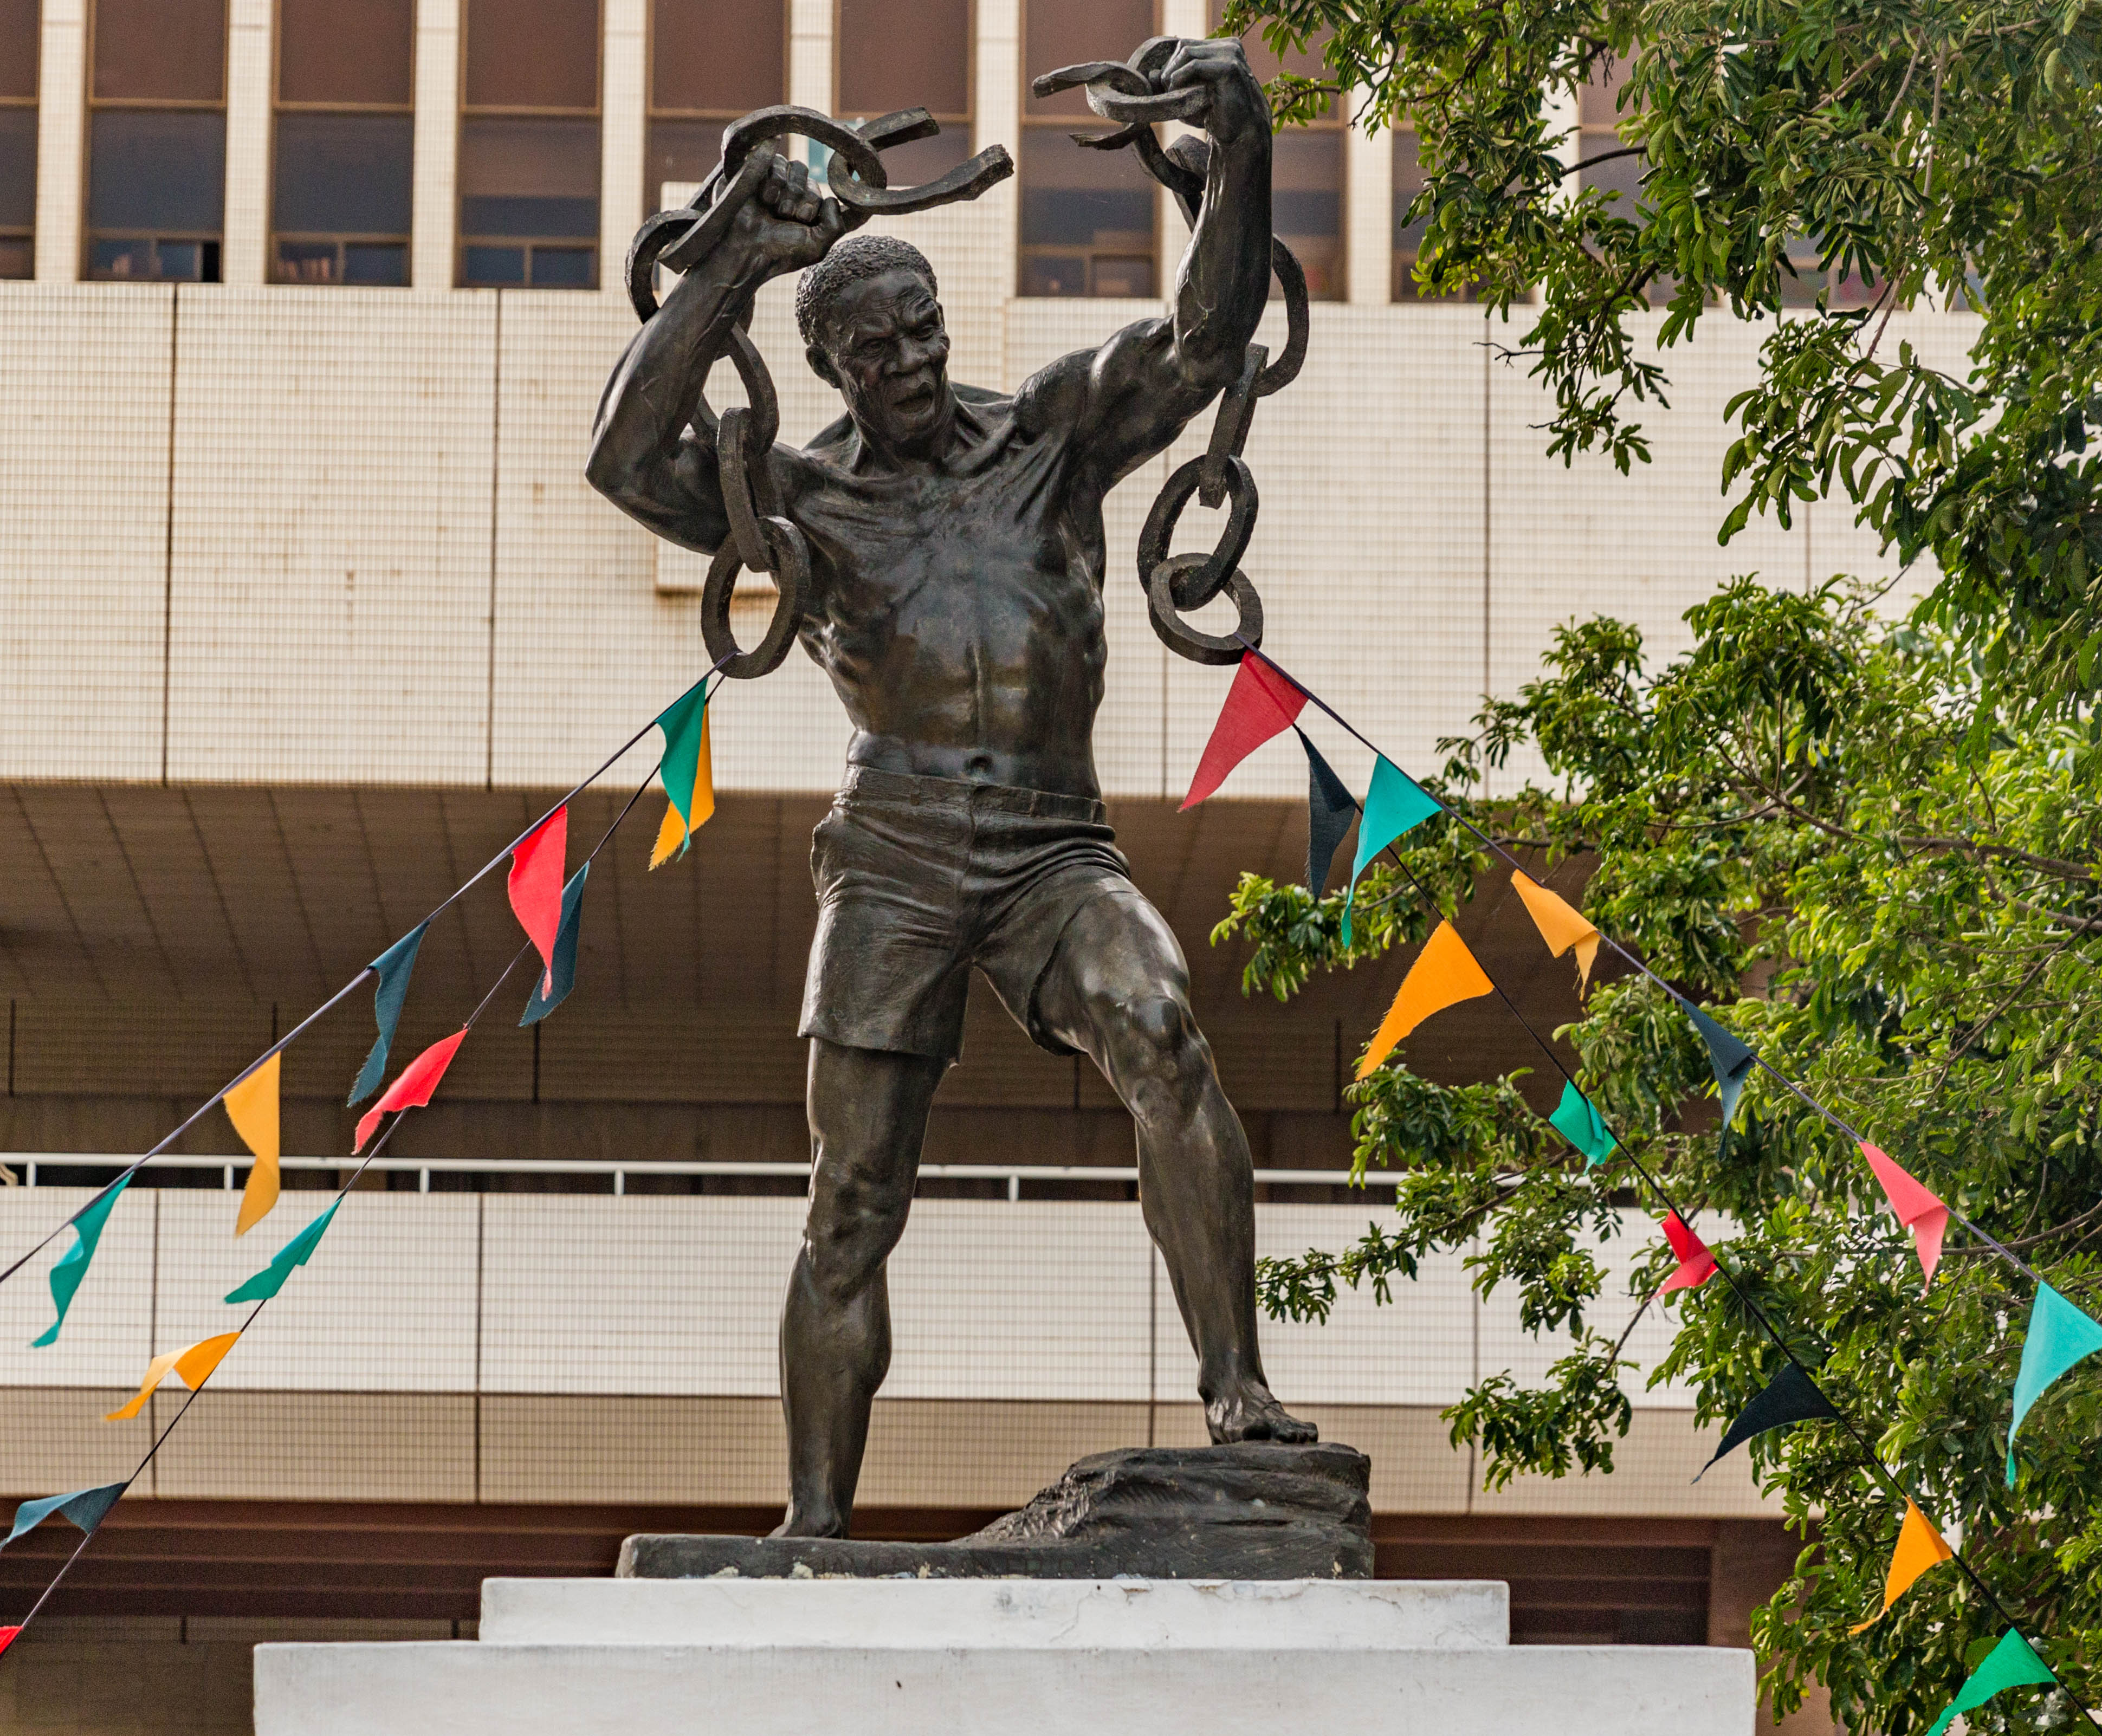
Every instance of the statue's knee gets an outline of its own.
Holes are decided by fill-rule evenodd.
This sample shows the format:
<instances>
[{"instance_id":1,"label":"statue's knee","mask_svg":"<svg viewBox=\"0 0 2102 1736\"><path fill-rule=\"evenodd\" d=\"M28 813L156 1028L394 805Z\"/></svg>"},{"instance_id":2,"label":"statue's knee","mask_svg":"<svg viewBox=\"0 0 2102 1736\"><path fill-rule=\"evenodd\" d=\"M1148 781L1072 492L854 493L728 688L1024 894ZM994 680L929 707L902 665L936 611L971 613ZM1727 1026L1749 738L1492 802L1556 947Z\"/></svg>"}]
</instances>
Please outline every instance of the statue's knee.
<instances>
[{"instance_id":1,"label":"statue's knee","mask_svg":"<svg viewBox=\"0 0 2102 1736\"><path fill-rule=\"evenodd\" d=\"M1210 1053L1186 1001L1180 996L1162 994L1136 998L1120 1003L1113 1014L1115 1030L1109 1045L1128 1096L1146 1099L1164 1095L1182 1105L1194 1100L1210 1076Z\"/></svg>"},{"instance_id":2,"label":"statue's knee","mask_svg":"<svg viewBox=\"0 0 2102 1736\"><path fill-rule=\"evenodd\" d=\"M902 1234L908 1202L871 1197L857 1191L812 1208L804 1236L805 1263L810 1281L827 1300L841 1303L858 1295L874 1278Z\"/></svg>"}]
</instances>

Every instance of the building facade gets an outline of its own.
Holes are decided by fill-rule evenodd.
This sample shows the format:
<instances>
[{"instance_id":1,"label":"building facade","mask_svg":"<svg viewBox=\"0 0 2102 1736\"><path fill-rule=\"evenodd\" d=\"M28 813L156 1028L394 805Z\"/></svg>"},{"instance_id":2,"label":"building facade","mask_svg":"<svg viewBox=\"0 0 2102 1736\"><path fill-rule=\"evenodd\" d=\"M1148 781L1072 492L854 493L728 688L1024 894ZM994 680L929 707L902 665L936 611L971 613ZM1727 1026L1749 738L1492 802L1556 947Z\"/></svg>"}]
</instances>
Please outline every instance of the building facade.
<instances>
[{"instance_id":1,"label":"building facade","mask_svg":"<svg viewBox=\"0 0 2102 1736\"><path fill-rule=\"evenodd\" d=\"M894 180L1004 144L1019 169L971 204L885 224L934 264L953 341L952 375L1009 389L1056 356L1160 311L1186 236L1129 157L1080 150L1076 96L1038 100L1028 80L1050 67L1204 32L1206 0L0 0L0 991L7 998L0 1254L11 1260L144 1150L589 773L705 667L698 626L699 558L654 540L588 489L583 458L606 372L635 328L620 278L628 240L646 213L690 193L726 120L773 101L847 115L926 106L940 136L894 153ZM33 1708L51 1729L241 1729L244 1645L303 1623L300 1632L432 1631L470 1617L482 1572L600 1569L622 1531L769 1522L783 1491L769 1324L799 1221L802 1048L793 1034L813 914L804 861L846 742L846 720L815 666L800 656L711 712L718 814L682 863L646 873L652 795L595 870L575 996L529 1031L506 1015L479 1028L431 1109L410 1118L323 1256L265 1316L69 1579L42 1634L0 1670L0 1707ZM1516 317L1417 295L1404 215L1421 181L1409 135L1368 135L1340 114L1279 141L1275 220L1307 267L1313 339L1299 379L1262 404L1246 448L1262 492L1245 566L1266 608L1266 649L1404 766L1430 766L1484 693L1515 692L1561 622L1603 611L1639 623L1661 655L1685 643L1680 613L1732 574L1809 586L1836 572L1902 575L1842 507L1715 542L1725 404L1750 379L1763 331L1717 318L1667 357L1670 406L1646 416L1656 460L1633 476L1548 460ZM864 1526L891 1534L947 1534L1025 1499L1073 1457L1135 1441L1195 1441L1189 1353L1133 1206L1129 1118L1090 1071L1034 1050L985 994L942 1093L914 1227L894 1264L898 1358L871 1442ZM1487 1490L1437 1413L1483 1375L1538 1374L1555 1350L1519 1332L1509 1298L1474 1296L1456 1259L1381 1308L1350 1296L1328 1327L1273 1326L1269 1353L1279 1394L1372 1455L1382 1572L1512 1578L1520 1636L1696 1641L1736 1636L1796 1547L1739 1461L1689 1484L1706 1450L1688 1396L1637 1382L1635 1425L1611 1475ZM1239 871L1298 878L1304 762L1288 743L1260 754L1187 816L1177 804L1226 689L1226 675L1173 657L1146 626L1132 554L1147 505L1173 467L1204 450L1200 424L1122 485L1110 506L1109 684L1096 742L1122 839L1189 953L1200 1010L1263 1173L1259 1231L1266 1252L1337 1245L1381 1208L1338 1181L1351 1161L1346 1059L1377 1021L1401 961L1316 985L1288 1008L1245 999L1237 954L1206 941ZM0 1291L0 1493L41 1495L122 1476L183 1396L172 1388L133 1424L103 1425L149 1357L226 1326L215 1298L287 1237L338 1180L353 1119L341 1097L372 1036L361 993L287 1053L285 1146L299 1164L279 1214L235 1242L241 1146L215 1111L128 1193L58 1347L16 1348L42 1329L54 1248ZM432 928L397 1056L457 1027L517 944L494 876ZM786 281L761 294L753 327L782 396L783 438L803 440L838 413L800 360ZM1523 1062L1492 1008L1454 1011L1411 1044L1409 1060L1453 1080ZM1461 922L1500 981L1565 1019L1574 992L1559 968L1510 944L1493 897ZM573 808L572 837L596 839L655 763L646 734ZM0 1620L17 1619L60 1557L41 1532L0 1559ZM98 1710L142 1657L171 1707L164 1725ZM1972 340L1961 315L1899 315L1903 337L1945 362ZM1608 89L1572 110L1571 147L1615 124ZM1362 788L1369 755L1317 728L1345 777ZM748 641L772 604L762 587L738 606ZM1193 505L1182 540L1201 547L1213 518Z\"/></svg>"}]
</instances>

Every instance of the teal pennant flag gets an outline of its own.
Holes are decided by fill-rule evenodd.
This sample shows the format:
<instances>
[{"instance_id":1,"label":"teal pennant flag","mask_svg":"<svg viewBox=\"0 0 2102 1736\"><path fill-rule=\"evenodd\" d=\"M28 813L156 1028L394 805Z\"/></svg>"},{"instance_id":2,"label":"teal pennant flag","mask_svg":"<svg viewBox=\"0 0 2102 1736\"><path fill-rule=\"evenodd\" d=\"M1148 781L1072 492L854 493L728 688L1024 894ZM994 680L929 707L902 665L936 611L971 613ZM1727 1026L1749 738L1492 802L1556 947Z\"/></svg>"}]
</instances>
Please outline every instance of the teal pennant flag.
<instances>
[{"instance_id":1,"label":"teal pennant flag","mask_svg":"<svg viewBox=\"0 0 2102 1736\"><path fill-rule=\"evenodd\" d=\"M19 1506L11 1530L5 1539L0 1539L0 1549L5 1548L55 1513L65 1517L85 1533L91 1534L128 1486L128 1482L118 1482L24 1502Z\"/></svg>"},{"instance_id":2,"label":"teal pennant flag","mask_svg":"<svg viewBox=\"0 0 2102 1736\"><path fill-rule=\"evenodd\" d=\"M55 1342L71 1304L93 1258L110 1212L131 1179L128 1176L113 1185L82 1209L69 1224L75 1237L73 1245L56 1261L49 1275L50 1287L57 1314L51 1326L32 1343L34 1348L47 1348Z\"/></svg>"},{"instance_id":3,"label":"teal pennant flag","mask_svg":"<svg viewBox=\"0 0 2102 1736\"><path fill-rule=\"evenodd\" d=\"M580 904L591 862L585 861L565 884L561 899L559 924L548 974L537 981L519 1024L521 1027L534 1025L560 1005L574 987Z\"/></svg>"},{"instance_id":4,"label":"teal pennant flag","mask_svg":"<svg viewBox=\"0 0 2102 1736\"><path fill-rule=\"evenodd\" d=\"M375 994L375 1011L379 1034L348 1099L348 1106L355 1106L378 1090L384 1079L389 1052L403 1007L419 949L428 924L426 921L384 952L368 967L377 972L379 979Z\"/></svg>"},{"instance_id":5,"label":"teal pennant flag","mask_svg":"<svg viewBox=\"0 0 2102 1736\"><path fill-rule=\"evenodd\" d=\"M2007 1480L2011 1489L2016 1483L2015 1437L2029 1410L2060 1376L2102 1347L2102 1326L2046 1283L2039 1284L2029 1320L2023 1353L2014 1389L2012 1422L2009 1431Z\"/></svg>"},{"instance_id":6,"label":"teal pennant flag","mask_svg":"<svg viewBox=\"0 0 2102 1736\"><path fill-rule=\"evenodd\" d=\"M1754 1062L1754 1052L1741 1040L1691 1003L1681 1003L1707 1047L1722 1105L1722 1125L1727 1131L1732 1121L1744 1083Z\"/></svg>"},{"instance_id":7,"label":"teal pennant flag","mask_svg":"<svg viewBox=\"0 0 2102 1736\"><path fill-rule=\"evenodd\" d=\"M1955 1717L1977 1707L2009 1688L2026 1685L2056 1686L2056 1678L2018 1632L2011 1628L1964 1683L1955 1698L1932 1727L1928 1736L1941 1736Z\"/></svg>"},{"instance_id":8,"label":"teal pennant flag","mask_svg":"<svg viewBox=\"0 0 2102 1736\"><path fill-rule=\"evenodd\" d=\"M1357 849L1342 919L1341 933L1345 945L1352 943L1352 914L1356 882L1378 852L1443 809L1417 782L1381 755L1377 760L1359 827Z\"/></svg>"},{"instance_id":9,"label":"teal pennant flag","mask_svg":"<svg viewBox=\"0 0 2102 1736\"><path fill-rule=\"evenodd\" d=\"M277 1252L263 1271L255 1274L224 1299L228 1304L268 1300L278 1293L295 1268L307 1264L342 1202L340 1197Z\"/></svg>"},{"instance_id":10,"label":"teal pennant flag","mask_svg":"<svg viewBox=\"0 0 2102 1736\"><path fill-rule=\"evenodd\" d=\"M1617 1147L1617 1142L1607 1127L1594 1106L1572 1082L1567 1082L1559 1106L1547 1119L1576 1149L1588 1158L1587 1167L1605 1160Z\"/></svg>"}]
</instances>

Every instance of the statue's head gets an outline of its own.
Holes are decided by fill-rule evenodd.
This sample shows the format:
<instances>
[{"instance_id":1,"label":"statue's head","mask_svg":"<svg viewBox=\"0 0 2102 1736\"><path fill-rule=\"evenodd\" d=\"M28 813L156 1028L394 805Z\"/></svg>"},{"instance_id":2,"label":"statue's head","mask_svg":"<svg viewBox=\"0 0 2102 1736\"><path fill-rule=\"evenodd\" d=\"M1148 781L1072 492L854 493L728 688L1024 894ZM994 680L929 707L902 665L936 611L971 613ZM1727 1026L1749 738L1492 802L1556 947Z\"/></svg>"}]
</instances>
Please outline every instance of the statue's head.
<instances>
[{"instance_id":1,"label":"statue's head","mask_svg":"<svg viewBox=\"0 0 2102 1736\"><path fill-rule=\"evenodd\" d=\"M907 453L927 450L946 432L954 404L945 375L948 347L933 268L916 248L891 236L854 234L836 243L823 259L801 273L796 295L796 312L809 364L818 374L840 391L857 426L885 448Z\"/></svg>"}]
</instances>

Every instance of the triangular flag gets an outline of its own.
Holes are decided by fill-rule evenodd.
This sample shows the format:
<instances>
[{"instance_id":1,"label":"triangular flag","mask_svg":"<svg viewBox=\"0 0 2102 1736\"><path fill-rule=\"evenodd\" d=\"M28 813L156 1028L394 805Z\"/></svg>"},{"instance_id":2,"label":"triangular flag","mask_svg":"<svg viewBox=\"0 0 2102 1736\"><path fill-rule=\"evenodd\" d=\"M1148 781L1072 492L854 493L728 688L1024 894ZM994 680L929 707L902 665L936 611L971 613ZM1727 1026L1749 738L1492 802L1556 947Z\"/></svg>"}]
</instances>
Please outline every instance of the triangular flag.
<instances>
[{"instance_id":1,"label":"triangular flag","mask_svg":"<svg viewBox=\"0 0 2102 1736\"><path fill-rule=\"evenodd\" d=\"M1309 761L1310 784L1306 887L1318 899L1324 892L1336 852L1347 833L1358 809L1355 799L1306 735L1294 728Z\"/></svg>"},{"instance_id":2,"label":"triangular flag","mask_svg":"<svg viewBox=\"0 0 2102 1736\"><path fill-rule=\"evenodd\" d=\"M1494 992L1494 985L1450 923L1442 920L1417 955L1358 1069L1356 1077L1360 1081L1369 1076L1399 1043L1430 1016L1459 1003Z\"/></svg>"},{"instance_id":3,"label":"triangular flag","mask_svg":"<svg viewBox=\"0 0 2102 1736\"><path fill-rule=\"evenodd\" d=\"M125 1406L105 1416L104 1420L126 1419L137 1415L151 1394L171 1372L180 1378L193 1392L199 1388L241 1336L238 1331L204 1340L181 1351L169 1353L153 1359L138 1394Z\"/></svg>"},{"instance_id":4,"label":"triangular flag","mask_svg":"<svg viewBox=\"0 0 2102 1736\"><path fill-rule=\"evenodd\" d=\"M1712 1254L1701 1240L1675 1211L1667 1211L1661 1223L1667 1240L1681 1264L1662 1284L1656 1294L1660 1297L1679 1290L1699 1287L1716 1274L1718 1267Z\"/></svg>"},{"instance_id":5,"label":"triangular flag","mask_svg":"<svg viewBox=\"0 0 2102 1736\"><path fill-rule=\"evenodd\" d=\"M1912 1229L1926 1284L1930 1285L1940 1258L1950 1213L1943 1202L1875 1145L1863 1140L1860 1147L1901 1224Z\"/></svg>"},{"instance_id":6,"label":"triangular flag","mask_svg":"<svg viewBox=\"0 0 2102 1736\"><path fill-rule=\"evenodd\" d=\"M280 1090L282 1053L273 1053L224 1094L221 1100L233 1127L255 1156L237 1215L235 1234L241 1237L269 1212L278 1198L280 1189Z\"/></svg>"},{"instance_id":7,"label":"triangular flag","mask_svg":"<svg viewBox=\"0 0 2102 1736\"><path fill-rule=\"evenodd\" d=\"M379 977L374 1004L379 1036L358 1075L346 1104L353 1107L378 1090L384 1077L387 1063L420 944L428 924L427 920L391 946L370 964Z\"/></svg>"},{"instance_id":8,"label":"triangular flag","mask_svg":"<svg viewBox=\"0 0 2102 1736\"><path fill-rule=\"evenodd\" d=\"M1882 1609L1869 1620L1850 1628L1850 1634L1857 1635L1873 1625L1925 1573L1940 1562L1952 1558L1953 1551L1913 1501L1907 1498L1905 1515L1889 1566Z\"/></svg>"},{"instance_id":9,"label":"triangular flag","mask_svg":"<svg viewBox=\"0 0 2102 1736\"><path fill-rule=\"evenodd\" d=\"M1586 986L1600 941L1597 928L1562 898L1519 871L1513 870L1512 882L1553 956L1560 957L1573 947L1580 971L1580 991Z\"/></svg>"},{"instance_id":10,"label":"triangular flag","mask_svg":"<svg viewBox=\"0 0 2102 1736\"><path fill-rule=\"evenodd\" d=\"M1424 821L1442 811L1439 804L1411 778L1381 755L1377 758L1360 825L1350 888L1344 910L1341 932L1346 946L1352 941L1351 917L1356 883L1372 859L1381 850Z\"/></svg>"},{"instance_id":11,"label":"triangular flag","mask_svg":"<svg viewBox=\"0 0 2102 1736\"><path fill-rule=\"evenodd\" d=\"M227 1304L264 1300L277 1295L294 1269L307 1263L342 1202L340 1196L278 1251L262 1272L256 1273L224 1299Z\"/></svg>"},{"instance_id":12,"label":"triangular flag","mask_svg":"<svg viewBox=\"0 0 2102 1736\"><path fill-rule=\"evenodd\" d=\"M649 865L653 870L677 853L683 854L692 833L712 817L715 806L707 720L707 689L703 684L696 686L654 720L664 736L665 747L660 763L660 776L669 802Z\"/></svg>"},{"instance_id":13,"label":"triangular flag","mask_svg":"<svg viewBox=\"0 0 2102 1736\"><path fill-rule=\"evenodd\" d=\"M128 1175L109 1187L74 1216L69 1226L76 1238L73 1245L54 1264L48 1280L57 1315L51 1326L32 1343L34 1348L47 1348L55 1343L73 1300L94 1256L110 1212L131 1179Z\"/></svg>"},{"instance_id":14,"label":"triangular flag","mask_svg":"<svg viewBox=\"0 0 2102 1736\"><path fill-rule=\"evenodd\" d=\"M1572 1081L1566 1083L1558 1108L1547 1119L1575 1148L1588 1158L1587 1167L1607 1158L1618 1146L1594 1106Z\"/></svg>"},{"instance_id":15,"label":"triangular flag","mask_svg":"<svg viewBox=\"0 0 2102 1736\"><path fill-rule=\"evenodd\" d=\"M361 1150L384 1114L428 1105L467 1032L464 1029L430 1046L408 1065L371 1109L361 1118L357 1126L353 1154Z\"/></svg>"},{"instance_id":16,"label":"triangular flag","mask_svg":"<svg viewBox=\"0 0 2102 1736\"><path fill-rule=\"evenodd\" d=\"M2013 1416L2008 1435L2007 1485L2011 1488L2016 1483L2015 1437L2026 1415L2047 1389L2063 1374L2102 1347L2102 1326L2047 1284L2039 1283L2029 1319L2023 1353L2014 1389Z\"/></svg>"},{"instance_id":17,"label":"triangular flag","mask_svg":"<svg viewBox=\"0 0 2102 1736\"><path fill-rule=\"evenodd\" d=\"M1839 1415L1799 1366L1787 1362L1767 1386L1754 1397L1725 1433L1723 1441L1695 1481L1736 1447L1756 1435L1800 1422L1816 1419L1838 1419Z\"/></svg>"},{"instance_id":18,"label":"triangular flag","mask_svg":"<svg viewBox=\"0 0 2102 1736\"><path fill-rule=\"evenodd\" d=\"M1206 799L1216 791L1232 769L1253 751L1294 724L1306 702L1306 694L1263 659L1244 652L1181 808L1185 810Z\"/></svg>"},{"instance_id":19,"label":"triangular flag","mask_svg":"<svg viewBox=\"0 0 2102 1736\"><path fill-rule=\"evenodd\" d=\"M1954 1699L1934 1725L1927 1736L1940 1736L1958 1715L1973 1710L2010 1687L2027 1685L2055 1687L2058 1681L2020 1632L2011 1628L1989 1654L1968 1677Z\"/></svg>"},{"instance_id":20,"label":"triangular flag","mask_svg":"<svg viewBox=\"0 0 2102 1736\"><path fill-rule=\"evenodd\" d=\"M23 1629L18 1626L0 1626L0 1655L3 1655Z\"/></svg>"},{"instance_id":21,"label":"triangular flag","mask_svg":"<svg viewBox=\"0 0 2102 1736\"><path fill-rule=\"evenodd\" d=\"M1732 1121L1742 1086L1754 1062L1754 1052L1739 1038L1690 1003L1681 1003L1707 1047L1722 1105L1722 1125L1726 1130Z\"/></svg>"},{"instance_id":22,"label":"triangular flag","mask_svg":"<svg viewBox=\"0 0 2102 1736\"><path fill-rule=\"evenodd\" d=\"M574 987L580 902L591 864L588 859L570 879L562 892L559 923L548 976L534 990L520 1022L521 1027L538 1023L564 1000Z\"/></svg>"},{"instance_id":23,"label":"triangular flag","mask_svg":"<svg viewBox=\"0 0 2102 1736\"><path fill-rule=\"evenodd\" d=\"M11 1532L0 1543L0 1549L5 1548L55 1513L66 1518L85 1533L91 1535L127 1487L127 1482L118 1482L22 1503L18 1508Z\"/></svg>"},{"instance_id":24,"label":"triangular flag","mask_svg":"<svg viewBox=\"0 0 2102 1736\"><path fill-rule=\"evenodd\" d=\"M567 808L564 804L515 846L506 887L512 908L543 962L543 987L551 983L553 952L559 927L566 850Z\"/></svg>"}]
</instances>

